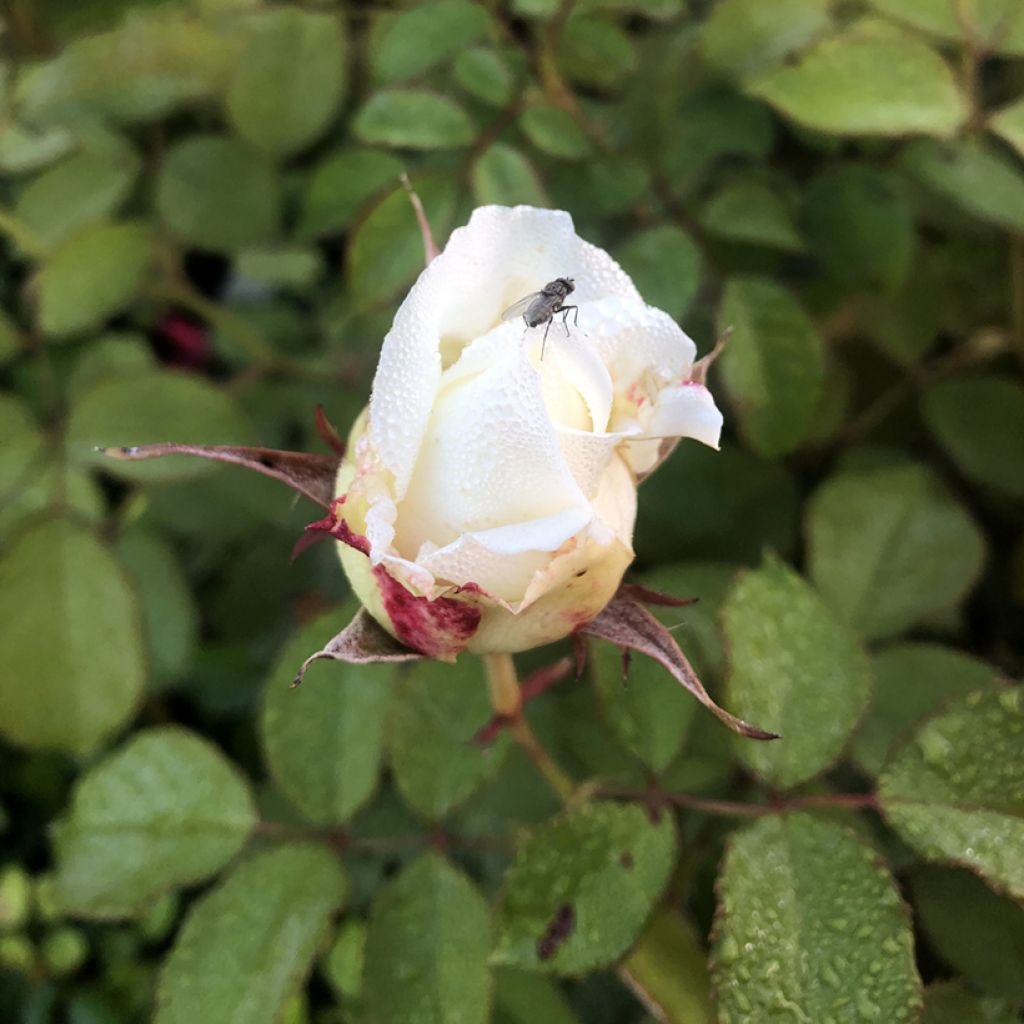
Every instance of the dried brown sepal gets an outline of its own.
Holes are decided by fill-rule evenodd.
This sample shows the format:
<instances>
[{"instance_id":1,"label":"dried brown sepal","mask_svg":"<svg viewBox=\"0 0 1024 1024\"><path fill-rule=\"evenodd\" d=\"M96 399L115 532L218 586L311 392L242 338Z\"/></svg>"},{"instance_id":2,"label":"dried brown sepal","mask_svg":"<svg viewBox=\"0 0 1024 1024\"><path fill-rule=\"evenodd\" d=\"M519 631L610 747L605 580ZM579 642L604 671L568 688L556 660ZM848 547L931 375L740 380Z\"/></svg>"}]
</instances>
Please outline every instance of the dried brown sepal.
<instances>
[{"instance_id":1,"label":"dried brown sepal","mask_svg":"<svg viewBox=\"0 0 1024 1024\"><path fill-rule=\"evenodd\" d=\"M653 658L664 666L674 678L733 731L750 738L765 740L777 739L778 735L748 724L721 708L709 695L668 629L628 593L620 589L612 600L598 616L580 628L578 632L609 641L624 649L630 649Z\"/></svg>"},{"instance_id":2,"label":"dried brown sepal","mask_svg":"<svg viewBox=\"0 0 1024 1024\"><path fill-rule=\"evenodd\" d=\"M619 589L620 593L624 593L639 603L649 605L672 607L684 607L699 602L699 597L688 597L682 598L656 591L641 584L631 583L623 583Z\"/></svg>"},{"instance_id":3,"label":"dried brown sepal","mask_svg":"<svg viewBox=\"0 0 1024 1024\"><path fill-rule=\"evenodd\" d=\"M364 608L360 608L351 622L323 648L304 661L291 684L293 688L299 685L312 664L320 660L342 661L353 664L365 664L383 662L396 663L420 659L422 655L403 645L380 626Z\"/></svg>"},{"instance_id":4,"label":"dried brown sepal","mask_svg":"<svg viewBox=\"0 0 1024 1024\"><path fill-rule=\"evenodd\" d=\"M334 494L335 480L340 459L335 454L331 456L244 446L208 446L174 443L163 443L129 447L98 447L96 450L114 459L125 461L143 460L173 455L188 455L244 467L282 482L300 494L324 508L330 507Z\"/></svg>"},{"instance_id":5,"label":"dried brown sepal","mask_svg":"<svg viewBox=\"0 0 1024 1024\"><path fill-rule=\"evenodd\" d=\"M425 264L427 265L439 254L439 250L434 240L431 229L420 198L413 188L407 175L404 171L399 177L408 195L414 210L421 235L424 251Z\"/></svg>"},{"instance_id":6,"label":"dried brown sepal","mask_svg":"<svg viewBox=\"0 0 1024 1024\"><path fill-rule=\"evenodd\" d=\"M327 417L322 404L317 404L315 408L315 422L318 434L331 450L336 453L339 459L344 457L346 450L346 444L335 427Z\"/></svg>"}]
</instances>

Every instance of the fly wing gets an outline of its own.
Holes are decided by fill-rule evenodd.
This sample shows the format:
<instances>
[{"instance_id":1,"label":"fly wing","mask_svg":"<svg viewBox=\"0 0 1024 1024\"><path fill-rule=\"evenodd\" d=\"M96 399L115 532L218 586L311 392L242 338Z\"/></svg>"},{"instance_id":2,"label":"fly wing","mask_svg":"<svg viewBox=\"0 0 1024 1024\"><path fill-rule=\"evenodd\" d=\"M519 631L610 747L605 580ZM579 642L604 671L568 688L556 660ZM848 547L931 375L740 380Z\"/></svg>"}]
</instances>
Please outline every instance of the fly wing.
<instances>
[{"instance_id":1,"label":"fly wing","mask_svg":"<svg viewBox=\"0 0 1024 1024\"><path fill-rule=\"evenodd\" d=\"M526 296L514 303L501 314L501 321L507 321L513 320L525 315L536 300L542 296L543 292L537 291Z\"/></svg>"}]
</instances>

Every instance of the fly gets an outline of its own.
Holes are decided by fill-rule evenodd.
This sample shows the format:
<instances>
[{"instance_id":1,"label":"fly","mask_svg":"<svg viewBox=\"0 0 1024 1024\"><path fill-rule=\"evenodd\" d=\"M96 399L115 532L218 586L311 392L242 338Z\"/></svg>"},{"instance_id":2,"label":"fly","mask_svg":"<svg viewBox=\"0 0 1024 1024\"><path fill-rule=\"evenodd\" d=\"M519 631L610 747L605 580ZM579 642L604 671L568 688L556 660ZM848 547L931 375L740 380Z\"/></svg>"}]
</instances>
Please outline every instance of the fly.
<instances>
[{"instance_id":1,"label":"fly","mask_svg":"<svg viewBox=\"0 0 1024 1024\"><path fill-rule=\"evenodd\" d=\"M526 296L515 303L502 313L501 320L508 321L522 316L527 328L533 328L545 324L545 331L542 343L541 359L543 359L547 336L554 316L563 313L563 325L568 336L567 316L570 311L574 311L574 326L578 325L578 306L564 304L564 300L575 290L574 279L559 277L548 283L539 291Z\"/></svg>"}]
</instances>

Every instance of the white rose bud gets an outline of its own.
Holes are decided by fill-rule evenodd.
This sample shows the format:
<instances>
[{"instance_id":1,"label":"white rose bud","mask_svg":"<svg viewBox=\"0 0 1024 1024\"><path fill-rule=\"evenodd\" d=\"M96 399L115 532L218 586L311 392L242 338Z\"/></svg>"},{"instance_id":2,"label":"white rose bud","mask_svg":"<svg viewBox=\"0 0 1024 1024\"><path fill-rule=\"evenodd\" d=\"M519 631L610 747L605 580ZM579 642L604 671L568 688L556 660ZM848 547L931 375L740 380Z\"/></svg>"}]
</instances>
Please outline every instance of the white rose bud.
<instances>
[{"instance_id":1,"label":"white rose bud","mask_svg":"<svg viewBox=\"0 0 1024 1024\"><path fill-rule=\"evenodd\" d=\"M577 237L569 214L526 207L481 207L423 272L399 309L383 345L369 406L357 423L340 470L331 515L346 572L357 596L375 619L403 644L427 656L450 659L460 652L515 652L558 640L595 617L612 598L632 557L638 478L656 466L666 440L688 437L717 448L723 419L704 383L693 379L695 344L666 313L646 305L631 280L606 252ZM501 318L506 308L558 278L573 278L576 289L565 301L579 309L534 328Z\"/></svg>"}]
</instances>

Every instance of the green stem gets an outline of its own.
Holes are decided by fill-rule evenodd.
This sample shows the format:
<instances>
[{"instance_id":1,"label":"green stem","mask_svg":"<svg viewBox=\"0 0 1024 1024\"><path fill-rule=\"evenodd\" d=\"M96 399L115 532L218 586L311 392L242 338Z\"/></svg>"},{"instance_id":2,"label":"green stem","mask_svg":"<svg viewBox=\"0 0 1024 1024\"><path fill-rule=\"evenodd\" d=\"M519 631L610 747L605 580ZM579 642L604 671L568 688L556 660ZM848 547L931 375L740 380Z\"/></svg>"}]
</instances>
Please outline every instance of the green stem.
<instances>
[{"instance_id":1,"label":"green stem","mask_svg":"<svg viewBox=\"0 0 1024 1024\"><path fill-rule=\"evenodd\" d=\"M484 661L490 688L492 704L496 713L507 720L509 729L516 741L535 765L558 796L566 803L572 795L575 787L572 781L559 767L543 747L530 726L524 714L520 690L513 659L509 653L484 655Z\"/></svg>"}]
</instances>

